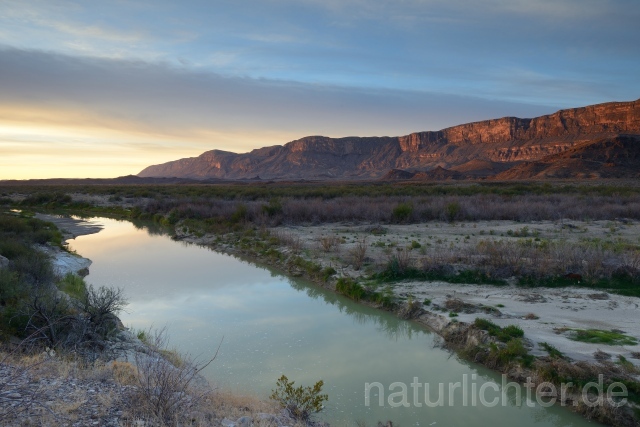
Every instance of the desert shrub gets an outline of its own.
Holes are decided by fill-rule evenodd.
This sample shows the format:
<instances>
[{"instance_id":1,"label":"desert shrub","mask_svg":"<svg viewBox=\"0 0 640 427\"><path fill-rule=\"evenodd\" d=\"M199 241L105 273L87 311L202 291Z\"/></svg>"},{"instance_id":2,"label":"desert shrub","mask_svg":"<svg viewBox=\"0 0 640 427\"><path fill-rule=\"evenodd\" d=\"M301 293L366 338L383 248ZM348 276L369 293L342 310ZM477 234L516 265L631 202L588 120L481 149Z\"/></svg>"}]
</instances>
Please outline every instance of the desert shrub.
<instances>
[{"instance_id":1,"label":"desert shrub","mask_svg":"<svg viewBox=\"0 0 640 427\"><path fill-rule=\"evenodd\" d=\"M126 306L127 302L123 294L122 289L118 288L103 287L95 288L90 285L86 287L86 291L83 298L79 300L83 311L92 327L93 332L104 338L110 336L116 329L118 320L116 315Z\"/></svg>"},{"instance_id":2,"label":"desert shrub","mask_svg":"<svg viewBox=\"0 0 640 427\"><path fill-rule=\"evenodd\" d=\"M509 325L505 327L501 331L503 335L504 336L512 338L520 338L524 336L524 332L523 331L519 326L515 325Z\"/></svg>"},{"instance_id":3,"label":"desert shrub","mask_svg":"<svg viewBox=\"0 0 640 427\"><path fill-rule=\"evenodd\" d=\"M282 214L283 210L283 208L282 204L278 198L272 198L269 202L268 204L262 206L262 211L270 217L273 217L277 215Z\"/></svg>"},{"instance_id":4,"label":"desert shrub","mask_svg":"<svg viewBox=\"0 0 640 427\"><path fill-rule=\"evenodd\" d=\"M294 418L298 420L308 421L313 414L320 412L324 408L323 403L328 400L328 395L322 393L322 388L324 384L322 380L316 382L313 387L294 387L295 382L290 380L283 374L278 380L276 384L276 389L272 391L270 399L274 400Z\"/></svg>"},{"instance_id":5,"label":"desert shrub","mask_svg":"<svg viewBox=\"0 0 640 427\"><path fill-rule=\"evenodd\" d=\"M233 223L237 223L243 221L247 218L247 206L243 204L238 204L235 211L231 216L230 221Z\"/></svg>"},{"instance_id":6,"label":"desert shrub","mask_svg":"<svg viewBox=\"0 0 640 427\"><path fill-rule=\"evenodd\" d=\"M30 248L24 243L14 238L5 238L0 241L0 255L1 255L11 260L26 255L30 252Z\"/></svg>"},{"instance_id":7,"label":"desert shrub","mask_svg":"<svg viewBox=\"0 0 640 427\"><path fill-rule=\"evenodd\" d=\"M327 282L331 276L335 275L338 272L332 267L327 267L322 270L322 275L323 281Z\"/></svg>"},{"instance_id":8,"label":"desert shrub","mask_svg":"<svg viewBox=\"0 0 640 427\"><path fill-rule=\"evenodd\" d=\"M25 322L22 336L26 336L25 343L31 346L45 346L53 348L73 346L70 342L82 341L82 338L71 338L74 322L79 319L75 316L76 312L67 297L60 294L54 289L42 288L31 292L29 298L21 305L17 321Z\"/></svg>"},{"instance_id":9,"label":"desert shrub","mask_svg":"<svg viewBox=\"0 0 640 427\"><path fill-rule=\"evenodd\" d=\"M9 305L10 306L15 306L20 299L25 295L27 291L20 281L17 273L5 268L0 268L0 307Z\"/></svg>"},{"instance_id":10,"label":"desert shrub","mask_svg":"<svg viewBox=\"0 0 640 427\"><path fill-rule=\"evenodd\" d=\"M20 205L28 205L26 206L39 205L62 206L72 203L72 197L66 194L59 192L42 192L40 193L36 193L29 196L22 201Z\"/></svg>"},{"instance_id":11,"label":"desert shrub","mask_svg":"<svg viewBox=\"0 0 640 427\"><path fill-rule=\"evenodd\" d=\"M478 328L489 332L493 332L495 333L500 330L500 327L494 323L487 319L480 318L476 318L474 322L474 325Z\"/></svg>"},{"instance_id":12,"label":"desert shrub","mask_svg":"<svg viewBox=\"0 0 640 427\"><path fill-rule=\"evenodd\" d=\"M460 203L456 201L455 201L448 203L445 207L445 209L444 214L447 221L452 222L456 220L462 209Z\"/></svg>"},{"instance_id":13,"label":"desert shrub","mask_svg":"<svg viewBox=\"0 0 640 427\"><path fill-rule=\"evenodd\" d=\"M524 334L523 330L519 326L515 325L509 325L504 328L502 328L497 325L489 320L480 318L476 318L474 325L478 328L484 330L488 332L490 336L496 337L500 341L508 343L512 340L522 338Z\"/></svg>"},{"instance_id":14,"label":"desert shrub","mask_svg":"<svg viewBox=\"0 0 640 427\"><path fill-rule=\"evenodd\" d=\"M35 288L43 287L53 282L55 278L55 275L50 260L49 256L44 253L33 250L14 259L12 265L12 269L17 272L21 280Z\"/></svg>"},{"instance_id":15,"label":"desert shrub","mask_svg":"<svg viewBox=\"0 0 640 427\"><path fill-rule=\"evenodd\" d=\"M520 338L516 338L509 341L503 346L491 345L491 356L497 361L498 365L505 365L511 362L519 360L521 362L525 365L529 365L531 361L527 351L521 339Z\"/></svg>"},{"instance_id":16,"label":"desert shrub","mask_svg":"<svg viewBox=\"0 0 640 427\"><path fill-rule=\"evenodd\" d=\"M410 267L411 263L410 253L409 250L403 249L394 254L388 262L386 269L389 273L395 277L402 277L405 273Z\"/></svg>"},{"instance_id":17,"label":"desert shrub","mask_svg":"<svg viewBox=\"0 0 640 427\"><path fill-rule=\"evenodd\" d=\"M401 222L408 221L413 213L413 205L410 203L400 203L394 208L392 212L392 216L393 220L397 222Z\"/></svg>"},{"instance_id":18,"label":"desert shrub","mask_svg":"<svg viewBox=\"0 0 640 427\"><path fill-rule=\"evenodd\" d=\"M196 383L200 372L216 359L218 351L206 363L197 363L188 356L180 355L181 363L175 365L169 362L164 355L168 353L166 331L162 329L153 333L149 341L151 354L136 352L134 356L136 372L132 379L130 373L125 372L126 378L135 382L136 387L132 397L128 402L129 410L135 417L165 426L182 426L190 423L190 412L202 402L208 395L208 389L197 387Z\"/></svg>"},{"instance_id":19,"label":"desert shrub","mask_svg":"<svg viewBox=\"0 0 640 427\"><path fill-rule=\"evenodd\" d=\"M367 247L366 238L364 238L357 242L354 247L349 250L349 253L355 270L359 270L362 266L366 258L367 251Z\"/></svg>"},{"instance_id":20,"label":"desert shrub","mask_svg":"<svg viewBox=\"0 0 640 427\"><path fill-rule=\"evenodd\" d=\"M340 238L336 236L321 236L318 240L320 246L324 252L330 252L333 248L338 249L341 242Z\"/></svg>"}]
</instances>

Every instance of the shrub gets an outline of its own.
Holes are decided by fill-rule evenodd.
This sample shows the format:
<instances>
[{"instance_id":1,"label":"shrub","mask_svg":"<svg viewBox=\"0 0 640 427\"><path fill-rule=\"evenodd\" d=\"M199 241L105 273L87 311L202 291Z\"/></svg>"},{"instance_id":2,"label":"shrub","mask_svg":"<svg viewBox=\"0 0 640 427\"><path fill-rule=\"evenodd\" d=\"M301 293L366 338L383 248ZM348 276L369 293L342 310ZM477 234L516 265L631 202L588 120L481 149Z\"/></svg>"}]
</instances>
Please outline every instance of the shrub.
<instances>
[{"instance_id":1,"label":"shrub","mask_svg":"<svg viewBox=\"0 0 640 427\"><path fill-rule=\"evenodd\" d=\"M327 267L322 270L322 275L323 281L327 282L331 276L332 276L338 272L332 267Z\"/></svg>"},{"instance_id":2,"label":"shrub","mask_svg":"<svg viewBox=\"0 0 640 427\"><path fill-rule=\"evenodd\" d=\"M362 266L366 258L367 249L366 238L363 238L361 241L357 242L355 246L349 251L353 264L355 270L359 270Z\"/></svg>"},{"instance_id":3,"label":"shrub","mask_svg":"<svg viewBox=\"0 0 640 427\"><path fill-rule=\"evenodd\" d=\"M236 208L235 212L231 215L230 221L233 223L237 223L243 221L247 218L247 206L243 204L239 204Z\"/></svg>"},{"instance_id":4,"label":"shrub","mask_svg":"<svg viewBox=\"0 0 640 427\"><path fill-rule=\"evenodd\" d=\"M35 288L41 287L49 284L54 281L55 275L49 258L50 257L43 253L38 251L32 251L20 256L13 261L13 268L18 274L21 280Z\"/></svg>"},{"instance_id":5,"label":"shrub","mask_svg":"<svg viewBox=\"0 0 640 427\"><path fill-rule=\"evenodd\" d=\"M20 298L20 297L24 295L26 291L19 281L18 275L14 272L0 267L0 306L15 305Z\"/></svg>"},{"instance_id":6,"label":"shrub","mask_svg":"<svg viewBox=\"0 0 640 427\"><path fill-rule=\"evenodd\" d=\"M393 209L392 213L392 217L395 221L400 222L409 220L413 212L413 205L410 203L400 203Z\"/></svg>"},{"instance_id":7,"label":"shrub","mask_svg":"<svg viewBox=\"0 0 640 427\"><path fill-rule=\"evenodd\" d=\"M82 310L86 313L88 321L92 325L94 332L103 338L110 336L116 329L118 320L116 316L127 304L127 302L123 295L123 290L119 288L99 287L97 289L90 285L86 289L84 296L80 301Z\"/></svg>"},{"instance_id":8,"label":"shrub","mask_svg":"<svg viewBox=\"0 0 640 427\"><path fill-rule=\"evenodd\" d=\"M524 332L523 331L519 326L515 325L509 325L502 329L502 332L503 336L513 338L520 338L524 336Z\"/></svg>"},{"instance_id":9,"label":"shrub","mask_svg":"<svg viewBox=\"0 0 640 427\"><path fill-rule=\"evenodd\" d=\"M496 337L499 340L507 343L514 339L518 339L524 337L524 332L519 326L515 325L510 325L502 328L497 325L489 320L480 318L476 318L474 324L477 328L488 331L489 335Z\"/></svg>"},{"instance_id":10,"label":"shrub","mask_svg":"<svg viewBox=\"0 0 640 427\"><path fill-rule=\"evenodd\" d=\"M366 292L364 288L353 280L349 278L339 278L336 284L336 291L356 301L358 301L364 297Z\"/></svg>"},{"instance_id":11,"label":"shrub","mask_svg":"<svg viewBox=\"0 0 640 427\"><path fill-rule=\"evenodd\" d=\"M402 277L407 271L410 267L411 261L410 255L408 250L404 250L397 251L389 261L387 265L386 270L392 277Z\"/></svg>"},{"instance_id":12,"label":"shrub","mask_svg":"<svg viewBox=\"0 0 640 427\"><path fill-rule=\"evenodd\" d=\"M1 255L11 260L19 257L27 255L30 251L29 247L23 243L15 239L9 238L3 239L0 242L0 255Z\"/></svg>"},{"instance_id":13,"label":"shrub","mask_svg":"<svg viewBox=\"0 0 640 427\"><path fill-rule=\"evenodd\" d=\"M474 324L477 328L487 331L491 334L492 332L496 332L500 330L500 327L494 323L489 320L481 318L476 318Z\"/></svg>"},{"instance_id":14,"label":"shrub","mask_svg":"<svg viewBox=\"0 0 640 427\"><path fill-rule=\"evenodd\" d=\"M447 221L452 222L456 219L459 214L461 210L461 206L459 202L455 201L455 202L448 203L445 207L445 216L447 220Z\"/></svg>"},{"instance_id":15,"label":"shrub","mask_svg":"<svg viewBox=\"0 0 640 427\"><path fill-rule=\"evenodd\" d=\"M196 364L188 357L180 355L181 363L176 366L166 360L167 348L167 337L164 329L154 333L149 343L151 354L136 352L134 356L137 372L133 379L138 384L129 404L134 415L141 416L146 421L154 421L163 426L178 426L187 425L191 423L187 416L191 409L197 405L207 396L207 392L197 390L194 386L200 372L216 359L218 351L206 363Z\"/></svg>"},{"instance_id":16,"label":"shrub","mask_svg":"<svg viewBox=\"0 0 640 427\"><path fill-rule=\"evenodd\" d=\"M276 384L276 389L272 391L270 399L274 400L283 408L288 411L291 416L297 420L308 421L312 414L320 412L324 408L323 403L328 400L328 396L321 393L324 384L322 380L316 382L313 387L305 387L301 386L294 388L295 381L291 381L283 374L278 380Z\"/></svg>"},{"instance_id":17,"label":"shrub","mask_svg":"<svg viewBox=\"0 0 640 427\"><path fill-rule=\"evenodd\" d=\"M341 239L336 236L321 236L318 240L321 247L324 252L329 252L335 247L337 249L341 241L339 240Z\"/></svg>"},{"instance_id":18,"label":"shrub","mask_svg":"<svg viewBox=\"0 0 640 427\"><path fill-rule=\"evenodd\" d=\"M36 193L29 196L22 201L21 204L30 206L33 205L43 205L58 206L67 205L72 203L72 198L67 194L62 193L58 192L47 192L45 193Z\"/></svg>"},{"instance_id":19,"label":"shrub","mask_svg":"<svg viewBox=\"0 0 640 427\"><path fill-rule=\"evenodd\" d=\"M492 346L491 351L492 356L497 360L500 365L505 365L516 360L520 360L526 367L530 362L530 357L521 339L519 338L508 341L504 347Z\"/></svg>"},{"instance_id":20,"label":"shrub","mask_svg":"<svg viewBox=\"0 0 640 427\"><path fill-rule=\"evenodd\" d=\"M275 198L272 198L267 205L263 205L262 207L262 211L268 215L269 217L273 217L283 212L283 208L281 203L279 199Z\"/></svg>"}]
</instances>

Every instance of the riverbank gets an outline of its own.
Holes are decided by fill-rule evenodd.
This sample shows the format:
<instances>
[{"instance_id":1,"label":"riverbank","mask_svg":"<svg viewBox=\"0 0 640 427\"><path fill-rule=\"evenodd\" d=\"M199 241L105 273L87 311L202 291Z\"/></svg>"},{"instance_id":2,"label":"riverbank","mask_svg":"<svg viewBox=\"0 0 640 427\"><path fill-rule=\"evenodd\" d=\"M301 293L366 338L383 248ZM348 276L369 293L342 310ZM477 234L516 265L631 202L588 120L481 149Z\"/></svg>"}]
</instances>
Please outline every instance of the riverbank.
<instances>
[{"instance_id":1,"label":"riverbank","mask_svg":"<svg viewBox=\"0 0 640 427\"><path fill-rule=\"evenodd\" d=\"M633 355L633 346L609 345L611 353L602 350L603 345L585 344L570 339L571 330L562 325L577 313L588 311L584 301L578 312L572 304L579 300L593 301L592 309L598 311L617 311L605 305L611 303L619 304L633 299L613 294L581 288L543 289L528 289L513 285L495 286L464 284L453 284L441 281L407 281L383 283L367 282L367 277L393 255L402 251L416 257L423 255L419 248L407 248L415 240L427 247L417 230L422 225L398 226L405 234L397 231L391 226L341 224L304 227L279 227L261 230L245 230L240 233L202 235L178 223L175 239L210 246L219 251L250 257L295 276L304 276L335 292L337 280L346 278L361 282L367 291L390 293L395 304L388 306L369 301L367 304L388 310L403 318L410 318L444 336L446 345L459 351L470 359L483 363L481 352L488 352L491 345L499 346L503 344L472 324L476 318L489 319L500 326L519 324L525 329L523 342L530 354L537 357L533 367L524 368L512 362L497 367L491 359L485 364L523 382L528 375L538 384L546 380L539 372L550 367L556 370L577 366L582 367L581 363L588 361L587 376L597 372L637 379L637 375L630 372L629 365L623 366L615 359L615 355ZM633 425L631 415L605 409L602 413L583 406L571 407L591 418L617 425ZM484 235L517 239L525 233L518 228L516 237L508 224L492 224L489 230L505 228L499 235L486 230ZM367 240L366 252L361 266L355 266L354 253ZM545 342L564 356L561 360L550 356L548 348L541 347L540 342ZM473 224L448 226L460 234L460 229L473 228ZM575 326L586 327L584 323L590 320L591 315L579 318ZM423 224L424 228L444 229L447 224ZM326 251L323 246L323 238L329 238L334 247ZM459 237L448 242L447 249L453 249L451 243L469 240ZM562 349L550 342L536 340L557 338ZM626 334L633 333L614 322L614 327ZM580 396L568 394L567 399L577 403ZM548 334L543 337L535 337L536 328ZM609 359L598 360L592 353L597 353L599 358L609 355ZM587 350L571 352L579 346ZM521 223L519 227L536 226ZM528 307L541 307L535 312ZM601 320L611 321L606 314ZM408 242L405 247L397 242ZM268 241L268 245L258 244Z\"/></svg>"},{"instance_id":2,"label":"riverbank","mask_svg":"<svg viewBox=\"0 0 640 427\"><path fill-rule=\"evenodd\" d=\"M387 304L377 299L358 297L359 302L392 312L401 318L410 319L429 328L443 337L446 345L475 361L507 374L513 379L523 382L529 377L536 385L549 381L571 380L566 371L580 372L576 380L586 383L601 374L610 380L624 379L635 387L638 381L640 322L637 299L608 292L575 286L553 288L517 286L515 278L500 282L500 286L469 283L451 283L439 280L376 281L370 278L401 251L411 262L430 253L418 250L433 241L432 250L457 251L462 245L472 246L488 236L515 240L526 234L536 233L536 238L560 235L564 242L580 241L573 230L603 229L606 224L573 222L568 225L552 223L518 224L515 233L513 222L497 221L481 226L471 223L459 224L437 223L388 226L349 224L325 224L317 226L276 227L252 233L200 234L178 224L175 239L211 247L215 250L252 258L293 275L307 278L334 292L342 279L361 285L362 295L372 294L385 295L394 304ZM488 355L496 348L502 349L505 344L483 329L476 326L476 319L483 319L499 327L516 327L522 330L523 353L518 359L499 363ZM606 405L596 409L580 404L580 393L568 393L564 403L587 418L615 425L637 425L630 407L618 409ZM622 342L585 342L574 339L577 330L613 331L626 339ZM632 239L636 237L638 223L622 223L622 238ZM464 238L475 228L473 243ZM358 266L357 251L365 252ZM623 242L618 235L614 237L618 243ZM610 224L604 234L612 232Z\"/></svg>"},{"instance_id":3,"label":"riverbank","mask_svg":"<svg viewBox=\"0 0 640 427\"><path fill-rule=\"evenodd\" d=\"M258 257L260 261L285 270L296 276L304 275L323 286L335 290L336 278L346 277L362 281L363 285L379 290L390 292L395 300L405 304L410 300L420 304L425 312L443 317L446 322L473 322L477 317L490 319L500 325L515 324L522 328L533 344L532 353L538 357L547 353L538 346L541 341L551 344L575 361L597 362L593 354L599 350L615 357L621 355L640 368L640 322L640 298L623 296L608 292L574 286L558 288L516 286L514 277L499 286L470 283L457 284L439 280L402 280L385 283L372 283L365 280L368 275L383 269L392 257L401 252L407 256L407 264L415 264L428 259L432 252L444 254L475 246L481 241L522 241L524 237L513 237L513 230L529 229L528 233L539 239L561 239L568 245L578 244L585 233L593 239L612 239L620 244L630 244L640 236L640 222L618 223L619 231L613 237L606 223L597 221L586 223L575 221L560 224L551 222L519 223L515 224L511 221L493 221L484 223L438 223L403 225L387 225L378 229L371 225L326 224L317 226L276 227L268 229L271 235L280 237L276 249L287 257L298 256L318 264L321 270L330 268L336 271L331 280L326 282L306 273L304 269L280 258L261 253L249 244L242 245L242 240L211 235L197 236L176 226L176 238L190 243L207 245L221 251ZM580 328L610 330L618 330L638 341L635 345L590 344L572 340L567 331ZM492 308L488 311L468 308L464 310L446 309L447 300L456 299L471 306ZM364 252L362 266L357 269L352 254L361 246ZM323 240L330 240L334 242L328 251L323 249ZM456 312L456 318L448 318L449 312ZM412 249L412 242L417 242L421 247ZM430 300L432 304L424 305L424 300ZM431 248L424 247L432 242ZM464 237L473 234L470 239Z\"/></svg>"},{"instance_id":4,"label":"riverbank","mask_svg":"<svg viewBox=\"0 0 640 427\"><path fill-rule=\"evenodd\" d=\"M108 340L101 343L106 346L88 360L66 351L59 353L50 349L28 350L24 341L13 338L0 351L0 424L8 426L39 425L81 426L129 426L174 425L188 419L189 425L264 426L298 425L296 421L288 417L274 402L217 391L197 374L200 365L172 350L167 350L161 337L150 332L134 334L122 327ZM87 275L91 261L52 245L39 245L37 249L48 254L56 275L79 274ZM65 240L97 232L102 229L89 221L39 214L37 218L54 224L63 230ZM158 411L158 405L165 405L170 412Z\"/></svg>"}]
</instances>

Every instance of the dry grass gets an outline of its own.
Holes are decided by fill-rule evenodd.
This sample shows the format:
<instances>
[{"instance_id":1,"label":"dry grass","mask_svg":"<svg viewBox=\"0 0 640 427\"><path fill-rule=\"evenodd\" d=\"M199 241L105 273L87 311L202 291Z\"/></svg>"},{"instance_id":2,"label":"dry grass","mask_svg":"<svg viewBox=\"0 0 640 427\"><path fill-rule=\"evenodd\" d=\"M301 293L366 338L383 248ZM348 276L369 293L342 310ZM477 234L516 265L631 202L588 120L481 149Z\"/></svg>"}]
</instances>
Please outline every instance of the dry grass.
<instances>
[{"instance_id":1,"label":"dry grass","mask_svg":"<svg viewBox=\"0 0 640 427\"><path fill-rule=\"evenodd\" d=\"M209 397L208 403L210 407L215 409L218 417L223 418L236 419L245 416L251 416L260 413L278 413L280 410L277 404L272 401L265 401L251 396L239 395L226 391L214 391Z\"/></svg>"},{"instance_id":2,"label":"dry grass","mask_svg":"<svg viewBox=\"0 0 640 427\"><path fill-rule=\"evenodd\" d=\"M271 236L275 238L282 245L286 246L295 254L300 253L304 248L303 243L299 236L292 233L277 229L271 231Z\"/></svg>"},{"instance_id":3,"label":"dry grass","mask_svg":"<svg viewBox=\"0 0 640 427\"><path fill-rule=\"evenodd\" d=\"M121 385L133 385L137 384L137 370L135 366L128 362L114 361L110 363L113 378L116 382Z\"/></svg>"},{"instance_id":4,"label":"dry grass","mask_svg":"<svg viewBox=\"0 0 640 427\"><path fill-rule=\"evenodd\" d=\"M367 255L367 241L366 237L356 243L354 247L350 249L349 254L355 270L360 270L363 265Z\"/></svg>"},{"instance_id":5,"label":"dry grass","mask_svg":"<svg viewBox=\"0 0 640 427\"><path fill-rule=\"evenodd\" d=\"M322 250L326 253L333 251L339 254L340 245L342 240L337 236L331 235L333 236L321 236L318 240L319 245Z\"/></svg>"},{"instance_id":6,"label":"dry grass","mask_svg":"<svg viewBox=\"0 0 640 427\"><path fill-rule=\"evenodd\" d=\"M65 399L60 399L54 402L50 407L53 412L58 416L70 421L76 421L78 417L78 413L82 405L86 404L88 402L87 395L84 391L78 390L71 396L65 396Z\"/></svg>"},{"instance_id":7,"label":"dry grass","mask_svg":"<svg viewBox=\"0 0 640 427\"><path fill-rule=\"evenodd\" d=\"M153 385L155 394L157 382L148 382L149 366L140 369L128 362L113 361L108 363L98 362L91 364L79 363L71 358L47 356L43 353L28 355L0 353L0 362L17 368L15 375L0 378L0 425L41 426L83 422L87 416L87 405L91 405L92 417L104 417L117 405L124 411L119 423L124 426L139 426L139 420L158 427L178 426L187 424L194 427L218 425L223 418L235 420L244 416L252 417L254 426L274 427L274 421L261 418L258 414L279 414L280 410L274 402L261 400L251 396L244 396L197 387L188 380L194 371L188 361L184 362L182 371L165 361L150 360L151 368L166 372L155 372L160 377L164 376L172 381L168 396L160 389L159 397L178 395L170 414L161 418L153 409L153 403L143 389ZM39 381L43 379L67 380L76 382L89 381L93 383L112 382L124 387L118 391L101 391L89 394L82 388L61 396L56 388L40 388L30 397L34 404L20 406L9 413L2 397L16 391L5 386L14 379L27 373L32 381ZM305 424L289 424L293 427L300 427Z\"/></svg>"}]
</instances>

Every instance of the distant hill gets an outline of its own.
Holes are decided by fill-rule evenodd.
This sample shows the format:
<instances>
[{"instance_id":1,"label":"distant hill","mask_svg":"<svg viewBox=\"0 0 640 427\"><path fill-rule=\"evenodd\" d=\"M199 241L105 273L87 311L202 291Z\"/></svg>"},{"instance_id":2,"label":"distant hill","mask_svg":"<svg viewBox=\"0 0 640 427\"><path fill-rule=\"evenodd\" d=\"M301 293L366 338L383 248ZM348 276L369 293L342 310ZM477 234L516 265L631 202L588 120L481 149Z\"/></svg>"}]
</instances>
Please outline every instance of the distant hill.
<instances>
[{"instance_id":1,"label":"distant hill","mask_svg":"<svg viewBox=\"0 0 640 427\"><path fill-rule=\"evenodd\" d=\"M134 175L128 175L115 178L63 178L41 179L13 180L0 180L0 184L7 185L108 185L131 185L154 184L183 184L206 183L217 183L222 181L210 179L204 180L199 180L171 177L172 178L158 177L147 177L145 178Z\"/></svg>"},{"instance_id":2,"label":"distant hill","mask_svg":"<svg viewBox=\"0 0 640 427\"><path fill-rule=\"evenodd\" d=\"M341 179L438 180L491 178L502 179L557 178L572 177L636 177L640 166L637 154L640 131L640 100L629 102L614 102L558 111L553 114L530 119L508 117L460 125L438 131L419 132L397 137L358 137L332 138L320 136L310 136L281 145L262 148L242 154L213 150L193 158L187 158L145 168L137 176L146 178L221 179L250 179L258 176L262 179Z\"/></svg>"}]
</instances>

